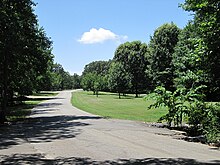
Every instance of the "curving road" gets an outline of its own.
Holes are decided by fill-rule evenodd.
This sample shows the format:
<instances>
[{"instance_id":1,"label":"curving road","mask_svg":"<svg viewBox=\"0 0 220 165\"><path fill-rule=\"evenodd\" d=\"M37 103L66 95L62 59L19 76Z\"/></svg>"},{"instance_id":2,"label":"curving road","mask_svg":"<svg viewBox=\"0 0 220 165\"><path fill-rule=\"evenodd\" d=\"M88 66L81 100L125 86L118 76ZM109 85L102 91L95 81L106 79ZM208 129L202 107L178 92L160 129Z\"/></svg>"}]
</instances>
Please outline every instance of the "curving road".
<instances>
[{"instance_id":1,"label":"curving road","mask_svg":"<svg viewBox=\"0 0 220 165\"><path fill-rule=\"evenodd\" d=\"M25 122L16 124L9 127L0 127L0 164L185 164L220 164L220 151L203 144L188 142L181 140L174 139L172 135L175 133L167 129L151 127L141 122L108 119L104 119L94 115L79 110L71 105L70 100L72 91L62 91L55 97L38 105L33 111L29 119Z\"/></svg>"}]
</instances>

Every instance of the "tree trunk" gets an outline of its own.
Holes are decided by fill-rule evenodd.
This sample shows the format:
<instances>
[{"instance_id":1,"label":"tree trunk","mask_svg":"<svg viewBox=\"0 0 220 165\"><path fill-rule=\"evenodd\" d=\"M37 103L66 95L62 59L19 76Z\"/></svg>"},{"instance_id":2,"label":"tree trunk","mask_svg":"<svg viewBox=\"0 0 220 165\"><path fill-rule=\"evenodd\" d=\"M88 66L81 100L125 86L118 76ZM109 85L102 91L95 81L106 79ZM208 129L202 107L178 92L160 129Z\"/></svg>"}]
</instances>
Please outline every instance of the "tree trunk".
<instances>
[{"instance_id":1,"label":"tree trunk","mask_svg":"<svg viewBox=\"0 0 220 165\"><path fill-rule=\"evenodd\" d=\"M136 96L134 97L138 98L138 91L136 87L135 92Z\"/></svg>"},{"instance_id":2,"label":"tree trunk","mask_svg":"<svg viewBox=\"0 0 220 165\"><path fill-rule=\"evenodd\" d=\"M2 92L2 99L0 113L0 123L4 123L6 120L7 102L8 104L8 57L6 52L4 55L3 53L3 59L4 57L3 64L3 88L1 92Z\"/></svg>"},{"instance_id":3,"label":"tree trunk","mask_svg":"<svg viewBox=\"0 0 220 165\"><path fill-rule=\"evenodd\" d=\"M119 99L121 99L121 95L119 91Z\"/></svg>"},{"instance_id":4,"label":"tree trunk","mask_svg":"<svg viewBox=\"0 0 220 165\"><path fill-rule=\"evenodd\" d=\"M0 112L0 123L4 123L6 120L6 116L5 112L7 111L7 94L4 88L2 91L2 100Z\"/></svg>"}]
</instances>

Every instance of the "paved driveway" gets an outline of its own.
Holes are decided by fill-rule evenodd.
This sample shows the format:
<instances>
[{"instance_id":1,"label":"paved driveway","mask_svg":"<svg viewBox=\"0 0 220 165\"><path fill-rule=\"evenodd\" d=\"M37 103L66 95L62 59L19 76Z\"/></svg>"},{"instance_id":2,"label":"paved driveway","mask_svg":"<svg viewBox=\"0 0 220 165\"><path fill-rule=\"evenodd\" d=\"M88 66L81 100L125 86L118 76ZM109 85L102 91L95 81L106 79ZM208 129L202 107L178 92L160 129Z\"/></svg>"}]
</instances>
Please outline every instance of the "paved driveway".
<instances>
[{"instance_id":1,"label":"paved driveway","mask_svg":"<svg viewBox=\"0 0 220 165\"><path fill-rule=\"evenodd\" d=\"M143 123L139 122L121 120L105 119L99 117L79 110L71 105L70 101L71 95L71 91L62 91L55 97L42 103L34 109L32 114L26 122L6 127L0 128L0 164L136 164L204 164L208 163L213 164L220 164L220 151L203 144L189 142L175 139L171 136L173 132L167 129L151 127Z\"/></svg>"}]
</instances>

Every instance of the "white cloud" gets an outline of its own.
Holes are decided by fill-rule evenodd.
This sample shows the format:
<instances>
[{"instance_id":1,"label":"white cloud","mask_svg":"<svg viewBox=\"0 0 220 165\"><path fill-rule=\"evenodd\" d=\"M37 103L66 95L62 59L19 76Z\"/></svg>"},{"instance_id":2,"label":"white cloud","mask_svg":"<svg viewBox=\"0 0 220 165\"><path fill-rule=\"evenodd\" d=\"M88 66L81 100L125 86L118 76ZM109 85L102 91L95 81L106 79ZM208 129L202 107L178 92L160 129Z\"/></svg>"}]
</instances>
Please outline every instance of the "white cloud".
<instances>
[{"instance_id":1,"label":"white cloud","mask_svg":"<svg viewBox=\"0 0 220 165\"><path fill-rule=\"evenodd\" d=\"M115 34L109 30L108 30L101 28L97 29L93 28L88 32L84 32L80 39L79 38L78 42L85 44L104 43L102 42L109 40L113 40L119 42L121 42L121 40L125 40L129 37L125 36L120 36Z\"/></svg>"}]
</instances>

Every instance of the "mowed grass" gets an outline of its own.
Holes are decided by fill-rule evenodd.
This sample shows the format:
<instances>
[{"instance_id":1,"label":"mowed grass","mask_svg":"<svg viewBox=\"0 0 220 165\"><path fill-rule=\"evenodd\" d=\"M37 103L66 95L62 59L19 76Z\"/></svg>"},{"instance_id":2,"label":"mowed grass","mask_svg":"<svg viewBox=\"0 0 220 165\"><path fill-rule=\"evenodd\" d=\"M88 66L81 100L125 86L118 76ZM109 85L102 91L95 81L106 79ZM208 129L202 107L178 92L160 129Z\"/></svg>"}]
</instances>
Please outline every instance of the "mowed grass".
<instances>
[{"instance_id":1,"label":"mowed grass","mask_svg":"<svg viewBox=\"0 0 220 165\"><path fill-rule=\"evenodd\" d=\"M90 113L109 118L132 120L134 120L148 122L157 122L159 118L163 115L167 113L167 108L151 109L149 111L148 107L155 101L153 100L146 100L142 97L137 98L136 99L134 95L130 95L124 96L120 99L119 99L117 94L111 93L100 92L100 93L99 97L97 97L91 92L82 91L72 92L72 102L73 106Z\"/></svg>"},{"instance_id":2,"label":"mowed grass","mask_svg":"<svg viewBox=\"0 0 220 165\"><path fill-rule=\"evenodd\" d=\"M59 93L50 92L44 93L46 92L40 92L42 93L34 94L32 95L35 96L42 96L38 98L24 98L24 100L20 103L8 107L8 110L6 114L6 119L10 122L22 121L28 116L31 114L31 111L35 106L43 101L47 100L47 97L51 96L55 96Z\"/></svg>"}]
</instances>

